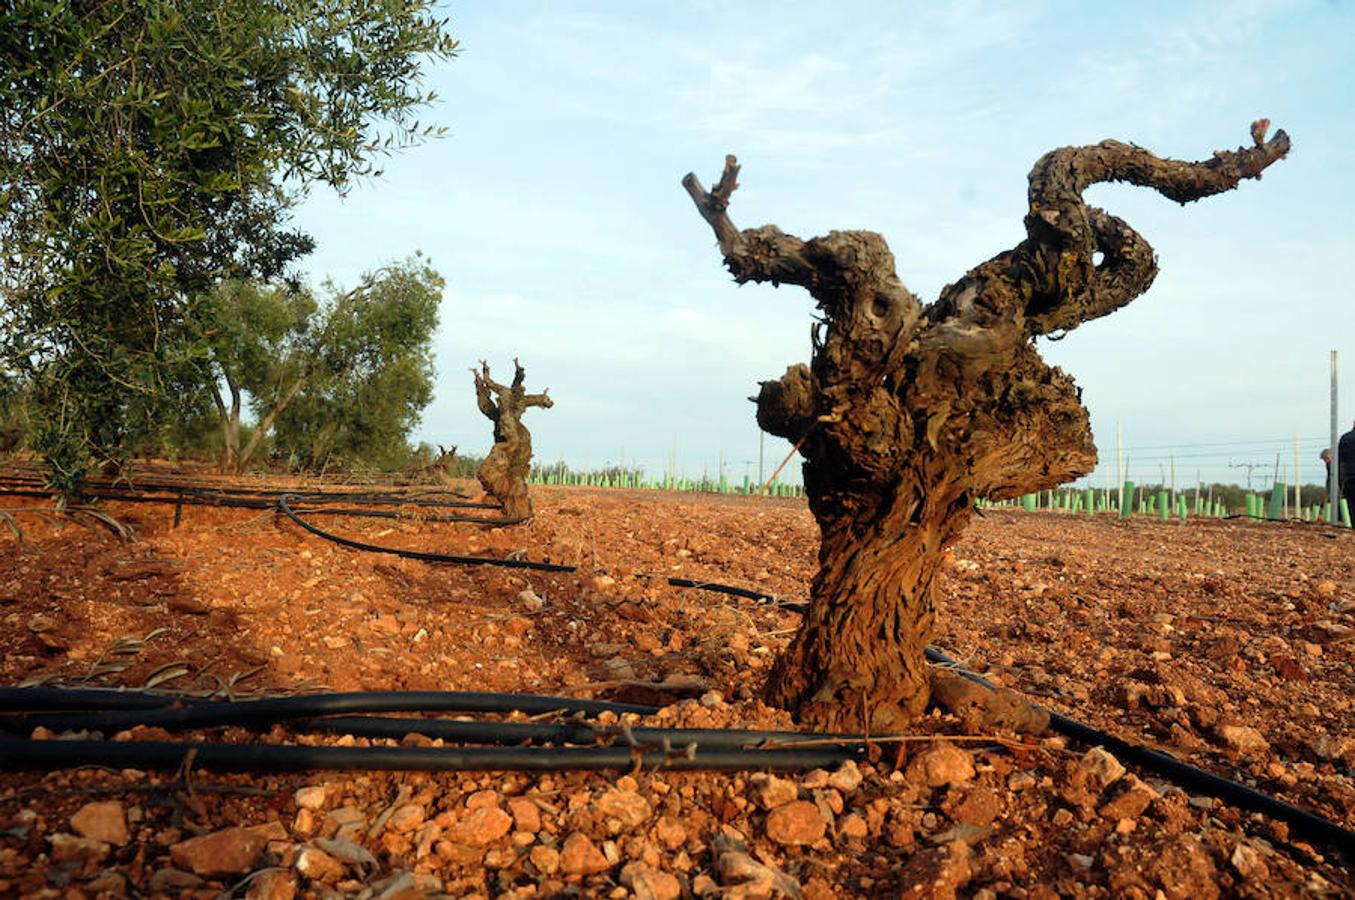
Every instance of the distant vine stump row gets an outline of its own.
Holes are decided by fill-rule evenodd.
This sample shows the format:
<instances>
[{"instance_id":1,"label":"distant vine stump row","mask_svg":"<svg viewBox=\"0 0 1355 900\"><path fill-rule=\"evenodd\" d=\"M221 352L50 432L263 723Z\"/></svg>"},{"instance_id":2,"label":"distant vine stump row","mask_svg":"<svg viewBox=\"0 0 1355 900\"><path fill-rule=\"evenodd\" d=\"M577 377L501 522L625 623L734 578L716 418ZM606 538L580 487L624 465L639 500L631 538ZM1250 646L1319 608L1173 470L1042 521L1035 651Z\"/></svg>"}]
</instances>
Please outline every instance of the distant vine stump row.
<instances>
[{"instance_id":1,"label":"distant vine stump row","mask_svg":"<svg viewBox=\"0 0 1355 900\"><path fill-rule=\"evenodd\" d=\"M507 519L516 521L531 517L532 509L527 484L532 454L531 435L521 421L526 410L533 407L550 408L554 403L545 391L538 394L527 394L523 386L525 375L523 367L514 358L515 374L511 387L492 381L488 364L482 360L478 371L472 368L479 410L494 423L494 445L478 470L477 476L484 489L501 503Z\"/></svg>"},{"instance_id":2,"label":"distant vine stump row","mask_svg":"<svg viewBox=\"0 0 1355 900\"><path fill-rule=\"evenodd\" d=\"M976 498L1006 499L1055 486L1090 472L1097 461L1087 413L1071 377L1041 360L1033 339L1064 332L1123 307L1148 289L1157 271L1152 247L1123 220L1083 203L1082 192L1095 182L1129 181L1184 203L1229 190L1286 155L1291 142L1282 130L1267 142L1263 119L1252 126L1254 145L1193 163L1160 158L1139 147L1115 141L1055 150L1038 160L1030 174L1025 241L973 269L925 306L897 278L893 256L880 234L842 230L805 241L771 225L740 231L726 213L740 168L732 155L710 192L690 173L683 184L715 235L735 281L799 284L817 301L822 321L812 329L812 362L790 367L779 380L764 382L756 400L758 426L801 446L806 494L821 531L820 562L804 624L770 673L765 696L817 728L882 732L898 728L922 713L929 697L929 675L923 652L934 625L934 593L944 553L969 521Z\"/></svg>"}]
</instances>

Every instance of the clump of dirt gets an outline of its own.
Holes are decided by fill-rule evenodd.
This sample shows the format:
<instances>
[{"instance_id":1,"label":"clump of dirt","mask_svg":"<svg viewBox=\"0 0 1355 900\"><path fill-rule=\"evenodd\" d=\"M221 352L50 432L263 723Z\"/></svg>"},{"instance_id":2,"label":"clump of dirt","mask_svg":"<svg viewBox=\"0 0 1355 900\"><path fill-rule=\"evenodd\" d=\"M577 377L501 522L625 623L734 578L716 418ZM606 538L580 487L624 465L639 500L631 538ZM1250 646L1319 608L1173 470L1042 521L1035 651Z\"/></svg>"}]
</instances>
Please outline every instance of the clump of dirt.
<instances>
[{"instance_id":1,"label":"clump of dirt","mask_svg":"<svg viewBox=\"0 0 1355 900\"><path fill-rule=\"evenodd\" d=\"M902 744L878 744L870 762L808 773L334 773L246 776L94 769L0 775L0 894L31 896L317 896L862 896L1260 896L1351 892L1352 882L1328 849L1294 838L1282 824L1197 795L1061 737L968 731L956 718L933 711ZM580 566L574 574L429 564L337 548L272 513L187 506L176 530L171 507L108 503L109 512L138 531L138 543L26 516L23 540L0 541L0 681L144 687L237 698L314 690L491 690L622 698L664 706L647 724L791 729L789 716L758 701L761 680L800 619L778 608L665 584L673 576L745 586L802 601L816 564L817 530L800 502L562 488L537 491L535 519L515 528L326 517L322 526L366 542L450 554L523 557ZM1354 825L1355 555L1351 535L1319 528L1210 521L1179 523L998 511L972 525L947 565L937 646L994 680L1058 711L1261 789L1347 826ZM230 729L158 738L381 745L395 742L293 735L280 727L261 737Z\"/></svg>"}]
</instances>

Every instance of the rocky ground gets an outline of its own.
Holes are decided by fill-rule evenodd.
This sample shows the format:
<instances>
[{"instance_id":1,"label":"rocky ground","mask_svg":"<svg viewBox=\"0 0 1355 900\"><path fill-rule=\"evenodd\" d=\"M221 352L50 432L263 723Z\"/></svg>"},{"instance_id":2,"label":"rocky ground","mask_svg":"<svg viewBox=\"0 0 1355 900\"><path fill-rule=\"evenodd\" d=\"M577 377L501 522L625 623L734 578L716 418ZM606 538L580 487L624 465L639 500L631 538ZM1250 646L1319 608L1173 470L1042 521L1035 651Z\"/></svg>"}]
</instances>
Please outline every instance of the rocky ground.
<instances>
[{"instance_id":1,"label":"rocky ground","mask_svg":"<svg viewBox=\"0 0 1355 900\"><path fill-rule=\"evenodd\" d=\"M1355 882L1332 849L1293 837L1285 825L1193 793L1066 738L970 732L939 711L918 724L915 737L860 765L797 773L328 773L246 776L102 769L0 774L0 895L36 897L202 896L458 896L759 897L1350 896ZM561 488L537 491L537 519L517 528L326 517L323 526L368 542L421 550L569 562L587 575L441 566L347 550L315 538L273 512L187 507L176 530L171 507L109 503L108 511L136 530L138 541L16 513L24 538L0 537L0 683L119 685L238 697L317 690L497 690L654 700L644 683L681 681L691 690L644 724L790 729L789 718L756 702L760 677L799 622L795 614L705 592L670 588L659 575L711 579L803 601L815 565L816 528L801 502ZM1208 520L1184 523L997 510L976 521L952 552L935 646L1053 709L1355 827L1355 535L1321 527ZM261 737L230 729L187 735L205 740L382 744L352 737L297 738L278 727Z\"/></svg>"}]
</instances>

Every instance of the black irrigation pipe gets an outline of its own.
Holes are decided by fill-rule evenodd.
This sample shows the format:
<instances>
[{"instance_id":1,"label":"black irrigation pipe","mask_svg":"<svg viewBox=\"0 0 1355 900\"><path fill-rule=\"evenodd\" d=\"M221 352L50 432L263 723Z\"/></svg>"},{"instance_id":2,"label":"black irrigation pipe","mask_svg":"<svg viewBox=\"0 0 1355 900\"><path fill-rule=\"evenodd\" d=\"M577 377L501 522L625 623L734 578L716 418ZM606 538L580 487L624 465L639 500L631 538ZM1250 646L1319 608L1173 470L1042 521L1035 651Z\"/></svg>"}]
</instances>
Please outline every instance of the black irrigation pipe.
<instances>
[{"instance_id":1,"label":"black irrigation pipe","mask_svg":"<svg viewBox=\"0 0 1355 900\"><path fill-rule=\"evenodd\" d=\"M168 768L182 763L187 747L198 747L200 765L217 768L263 764L273 768L396 768L482 770L496 768L548 769L563 768L610 769L634 765L641 757L646 765L716 769L749 767L752 753L760 767L800 768L811 764L788 761L823 756L814 766L825 766L853 757L848 751L776 751L718 750L702 755L702 766L693 758L676 760L666 754L642 754L638 751L516 748L506 749L346 748L241 747L235 745L126 743L89 746L89 742L35 742L0 739L0 764L49 766L58 760L43 747L60 746L63 754L83 760L64 764L160 765ZM1355 831L1249 787L1182 762L1166 754L1132 743L1049 710L1053 730L1085 743L1103 746L1124 760L1156 772L1184 786L1287 823L1299 833L1337 848L1347 858L1355 858ZM485 565L552 571L576 571L576 567L516 560L463 557L388 548L347 539L322 530L300 518L287 501L299 495L283 493L276 504L294 522L314 535L351 548L434 562ZM776 603L788 611L807 612L807 604L782 603L773 595L734 586L669 577L668 584ZM997 687L929 645L926 657L991 690ZM131 748L118 751L135 758L112 760L99 750L104 747ZM212 721L190 707L178 711L189 721ZM82 716L78 727L97 728L91 716ZM278 703L288 701L246 701L238 705ZM787 756L785 763L771 759L778 754ZM10 722L25 718L36 721L39 717L11 717ZM389 707L363 711L397 711ZM364 752L370 756L339 756ZM402 762L383 754L398 754ZM388 727L371 723L373 729ZM602 701L571 701L578 704Z\"/></svg>"},{"instance_id":2,"label":"black irrigation pipe","mask_svg":"<svg viewBox=\"0 0 1355 900\"><path fill-rule=\"evenodd\" d=\"M0 713L10 712L118 710L133 710L156 709L181 704L208 702L200 699L144 691L103 688L68 688L39 686L0 688Z\"/></svg>"},{"instance_id":3,"label":"black irrigation pipe","mask_svg":"<svg viewBox=\"0 0 1355 900\"><path fill-rule=\"evenodd\" d=\"M435 508L502 509L501 505L494 502L432 499L421 496L389 495L366 493L314 493L291 491L251 492L240 496L258 497L258 502L272 504L275 497L282 493L287 493L310 505L322 505L339 502L359 505L409 506ZM143 494L174 494L199 497L210 500L217 497L236 496L234 494L213 489L198 488L174 489L170 488L140 489Z\"/></svg>"},{"instance_id":4,"label":"black irrigation pipe","mask_svg":"<svg viewBox=\"0 0 1355 900\"><path fill-rule=\"evenodd\" d=\"M341 491L307 490L299 487L247 488L213 485L201 482L157 482L139 481L123 483L102 480L89 482L90 496L120 499L126 495L147 496L168 494L174 497L195 496L220 502L220 498L257 498L256 502L271 503L273 498L283 493L302 498L308 504L322 504L344 502L361 505L397 505L499 509L501 504L494 502L467 500L461 495L440 489L426 489L407 492L389 491ZM42 480L0 476L0 494L50 497L53 493Z\"/></svg>"},{"instance_id":5,"label":"black irrigation pipe","mask_svg":"<svg viewBox=\"0 0 1355 900\"><path fill-rule=\"evenodd\" d=\"M660 746L679 750L692 743L702 748L727 749L792 749L811 744L859 748L868 743L889 743L899 741L898 735L867 739L860 735L833 736L815 733L734 729L668 728L640 726L627 727L595 725L581 722L546 723L493 722L356 716L298 720L289 724L294 730L352 735L356 737L400 739L411 733L459 743L512 745L530 742L560 744L591 745L602 743L634 745L646 749Z\"/></svg>"},{"instance_id":6,"label":"black irrigation pipe","mask_svg":"<svg viewBox=\"0 0 1355 900\"><path fill-rule=\"evenodd\" d=\"M276 500L276 506L295 523L310 533L337 544L355 549L428 562L470 565L482 565L542 571L565 572L577 571L575 566L519 560L484 557L469 557L410 550L380 546L342 537L324 530L301 518L289 504L289 495L283 494ZM522 519L505 519L492 524L510 525L522 521Z\"/></svg>"},{"instance_id":7,"label":"black irrigation pipe","mask_svg":"<svg viewBox=\"0 0 1355 900\"><path fill-rule=\"evenodd\" d=\"M867 737L769 730L632 727L597 725L581 722L551 723L494 722L340 715L329 718L312 718L340 712L549 712L596 714L605 711L653 716L658 707L537 695L424 692L421 697L408 692L305 695L268 701L224 701L130 691L38 687L0 689L0 712L38 712L34 716L0 715L0 731L25 732L40 724L54 731L86 729L129 728L141 724L177 730L231 726L263 728L286 720L293 731L337 733L372 738L401 738L410 733L466 743L518 744L528 742L589 744L620 739L644 744L681 746L691 743L730 749L770 744L865 743ZM77 711L82 715L51 715L50 710ZM897 738L885 736L868 740L885 743Z\"/></svg>"},{"instance_id":8,"label":"black irrigation pipe","mask_svg":"<svg viewBox=\"0 0 1355 900\"><path fill-rule=\"evenodd\" d=\"M790 603L780 600L774 595L749 589L724 584L685 578L669 577L666 582L670 585L676 587L697 589L755 600L761 605L775 606L797 612L803 612L807 605L803 604Z\"/></svg>"},{"instance_id":9,"label":"black irrigation pipe","mask_svg":"<svg viewBox=\"0 0 1355 900\"><path fill-rule=\"evenodd\" d=\"M270 496L276 497L280 493L290 493L295 496L300 496L305 503L318 505L333 502L344 502L362 505L389 505L437 508L445 507L453 508L502 509L501 504L494 502L459 500L441 500L418 497L406 498L396 495L387 496L370 494L346 496L303 494L298 495L293 492L278 492Z\"/></svg>"},{"instance_id":10,"label":"black irrigation pipe","mask_svg":"<svg viewBox=\"0 0 1355 900\"><path fill-rule=\"evenodd\" d=\"M431 562L484 565L512 568L527 568L545 571L574 572L578 570L576 566L508 559L479 557L464 557L408 550L364 543L336 535L302 519L297 512L312 512L308 510L293 510L289 503L291 495L283 494L277 501L277 506L297 524L314 535L338 544L370 552L375 552ZM756 600L763 604L801 613L807 611L807 604L781 601L773 595L725 584L684 578L670 577L665 580L670 586L698 589ZM640 572L637 577L653 577Z\"/></svg>"},{"instance_id":11,"label":"black irrigation pipe","mask_svg":"<svg viewBox=\"0 0 1355 900\"><path fill-rule=\"evenodd\" d=\"M1251 812L1258 812L1288 824L1298 833L1337 848L1347 859L1355 860L1355 831L1247 786L1180 761L1167 754L1135 744L1047 709L1050 716L1050 727L1061 734L1090 745L1104 747L1118 758L1161 774L1181 786L1214 797ZM992 691L996 686L981 676L965 669L941 651L929 646L925 649L927 658Z\"/></svg>"},{"instance_id":12,"label":"black irrigation pipe","mask_svg":"<svg viewBox=\"0 0 1355 900\"><path fill-rule=\"evenodd\" d=\"M456 499L440 499L431 495L448 493L440 490L419 491L410 493L359 491L355 492L325 491L309 491L297 489L245 489L235 490L197 485L181 487L166 486L162 487L141 486L138 490L148 493L184 493L203 496L226 495L244 495L270 499L284 493L300 498L309 504L323 504L341 502L363 505L396 505L407 506L500 509L502 504L494 502L468 500L459 495L449 495Z\"/></svg>"},{"instance_id":13,"label":"black irrigation pipe","mask_svg":"<svg viewBox=\"0 0 1355 900\"><path fill-rule=\"evenodd\" d=\"M398 511L348 508L316 507L318 508L300 510L310 515L338 515L355 517L393 519L426 522L453 523L471 523L501 526L520 523L523 519L492 518L431 513L411 513ZM258 508L276 508L276 501L270 501L265 505Z\"/></svg>"},{"instance_id":14,"label":"black irrigation pipe","mask_svg":"<svg viewBox=\"0 0 1355 900\"><path fill-rule=\"evenodd\" d=\"M298 512L310 514L309 510L293 510L289 503L291 495L283 494L277 501L277 506L297 524L314 535L338 544L370 552L375 552L431 562L458 564L470 564L562 572L576 572L577 566L483 557L464 557L408 550L364 543L336 535L302 519ZM794 612L805 612L808 604L783 602L773 595L729 585L683 578L670 577L665 580L670 586L698 589L756 600L764 605L775 606ZM642 573L637 577L653 577Z\"/></svg>"},{"instance_id":15,"label":"black irrigation pipe","mask_svg":"<svg viewBox=\"0 0 1355 900\"><path fill-rule=\"evenodd\" d=\"M1355 859L1355 831L1237 782L1180 761L1169 755L1134 744L1051 710L1045 710L1049 713L1051 727L1059 733L1087 744L1103 746L1120 758L1158 773L1181 785L1225 801L1252 812L1258 812L1287 823L1298 832L1338 848L1349 859ZM722 584L685 579L669 578L668 583L676 586L702 589L775 604L789 612L808 613L808 604L783 602L771 594ZM928 660L945 666L991 690L997 687L980 676L963 668L954 660L929 645L925 650Z\"/></svg>"},{"instance_id":16,"label":"black irrigation pipe","mask_svg":"<svg viewBox=\"0 0 1355 900\"><path fill-rule=\"evenodd\" d=\"M89 705L80 713L30 713L0 716L0 730L26 733L39 726L54 730L119 730L141 725L177 730L237 725L250 726L325 715L363 713L415 712L506 713L515 711L530 714L557 712L591 715L602 713L653 715L658 707L575 698L502 693L425 691L336 693L233 702L199 701L183 704L173 697L164 697L157 707L132 709L122 704L113 709L99 708L100 703L125 704L128 700L108 691L70 691L64 708L71 711L80 701ZM51 709L37 705L52 698L51 689L16 688L0 690L0 709ZM27 691L47 691L35 697L25 696Z\"/></svg>"},{"instance_id":17,"label":"black irrigation pipe","mask_svg":"<svg viewBox=\"0 0 1355 900\"><path fill-rule=\"evenodd\" d=\"M463 496L443 488L435 488L424 485L408 485L407 489L381 490L341 490L307 489L296 486L243 487L231 485L216 485L200 481L158 481L146 479L104 479L92 479L87 483L98 489L131 491L148 493L167 492L199 492L229 495L274 497L282 493L325 499L351 499L355 502L382 502L387 498L394 502L436 505L498 507L498 504L464 500ZM7 484L35 487L45 487L45 478L38 476L17 476L0 474L0 485ZM431 499L438 495L450 495L457 500Z\"/></svg>"},{"instance_id":18,"label":"black irrigation pipe","mask_svg":"<svg viewBox=\"0 0 1355 900\"><path fill-rule=\"evenodd\" d=\"M687 749L670 753L623 748L550 748L312 747L291 745L58 740L48 741L0 737L0 769L47 769L86 766L177 770L191 760L191 766L222 771L259 772L310 770L467 771L593 771L643 768L674 770L742 770L757 769L798 770L833 767L846 761L864 759L861 749L841 747L787 750Z\"/></svg>"},{"instance_id":19,"label":"black irrigation pipe","mask_svg":"<svg viewBox=\"0 0 1355 900\"><path fill-rule=\"evenodd\" d=\"M93 492L87 494L88 498L121 502L173 504L177 508L185 505L264 510L277 509L277 500L271 498L215 497L192 493L175 496L155 496L139 493ZM519 523L522 519L491 518L430 513L419 514L392 510L378 510L316 506L316 500L299 498L298 503L306 508L299 510L309 515L331 515L447 523L469 523L501 526ZM0 495L48 498L51 493L35 490L0 490ZM501 509L496 504L436 504L440 506L473 506L480 508Z\"/></svg>"},{"instance_id":20,"label":"black irrigation pipe","mask_svg":"<svg viewBox=\"0 0 1355 900\"><path fill-rule=\"evenodd\" d=\"M269 500L226 497L210 500L187 495L153 496L129 492L110 492L86 492L85 497L89 499L101 499L134 502L210 505L256 509L265 509L274 504ZM54 495L52 491L37 489L5 488L0 490L1 495L47 499L51 499Z\"/></svg>"},{"instance_id":21,"label":"black irrigation pipe","mask_svg":"<svg viewBox=\"0 0 1355 900\"><path fill-rule=\"evenodd\" d=\"M118 501L204 505L256 509L268 509L276 506L276 495L264 497L226 495L208 491L194 490L178 491L142 491L107 489L96 489L85 493L87 498ZM407 501L397 498L388 500L374 497L328 497L300 494L289 494L301 505L318 507L309 512L325 512L329 503L344 502L363 505L411 506L431 508L457 508L502 509L498 503L438 501ZM53 497L52 492L35 488L0 488L0 495L46 498ZM353 512L345 510L343 514L371 516L371 512Z\"/></svg>"}]
</instances>

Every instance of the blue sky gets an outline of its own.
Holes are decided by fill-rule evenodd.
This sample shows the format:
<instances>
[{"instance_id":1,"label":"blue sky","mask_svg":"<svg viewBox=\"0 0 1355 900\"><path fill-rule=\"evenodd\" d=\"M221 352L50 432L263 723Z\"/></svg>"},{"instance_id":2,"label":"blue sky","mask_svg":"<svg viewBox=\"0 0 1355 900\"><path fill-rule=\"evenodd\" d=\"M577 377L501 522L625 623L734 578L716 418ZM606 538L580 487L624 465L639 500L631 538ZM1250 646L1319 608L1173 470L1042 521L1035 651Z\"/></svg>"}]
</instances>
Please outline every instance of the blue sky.
<instances>
[{"instance_id":1,"label":"blue sky","mask_svg":"<svg viewBox=\"0 0 1355 900\"><path fill-rule=\"evenodd\" d=\"M462 54L428 73L442 101L420 118L448 126L448 135L390 159L381 178L358 186L344 199L316 190L297 218L319 243L308 270L350 283L364 270L421 249L448 281L436 346L437 388L417 436L479 453L488 450L491 426L475 409L469 367L483 357L502 375L521 357L531 390L549 386L556 408L528 413L538 458L585 467L625 461L662 473L676 441L679 468L698 476L722 455L733 479L756 467L759 439L747 395L809 355L810 300L803 290L731 283L711 234L678 183L693 169L708 184L732 151L744 166L730 214L742 228L772 222L805 238L836 228L881 231L895 252L900 278L927 302L971 267L1021 240L1028 168L1047 149L1111 138L1132 141L1163 155L1195 159L1249 142L1248 124L1263 115L1292 135L1295 150L1261 180L1184 209L1144 189L1098 185L1088 199L1125 218L1156 247L1162 269L1153 288L1128 308L1040 348L1081 384L1104 462L1113 462L1116 422L1123 424L1132 478L1154 481L1166 456L1177 455L1177 481L1246 478L1228 463L1293 460L1293 435L1319 439L1329 431L1329 352L1338 349L1344 370L1341 430L1355 417L1355 151L1355 5L1347 0L1102 4L1059 3L519 2L449 4ZM1318 481L1317 444L1304 441L1303 476ZM766 438L767 473L789 448L783 440Z\"/></svg>"}]
</instances>

